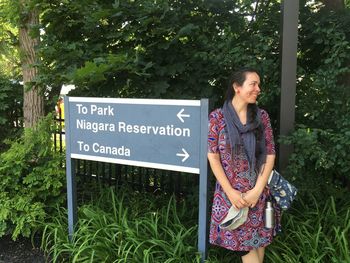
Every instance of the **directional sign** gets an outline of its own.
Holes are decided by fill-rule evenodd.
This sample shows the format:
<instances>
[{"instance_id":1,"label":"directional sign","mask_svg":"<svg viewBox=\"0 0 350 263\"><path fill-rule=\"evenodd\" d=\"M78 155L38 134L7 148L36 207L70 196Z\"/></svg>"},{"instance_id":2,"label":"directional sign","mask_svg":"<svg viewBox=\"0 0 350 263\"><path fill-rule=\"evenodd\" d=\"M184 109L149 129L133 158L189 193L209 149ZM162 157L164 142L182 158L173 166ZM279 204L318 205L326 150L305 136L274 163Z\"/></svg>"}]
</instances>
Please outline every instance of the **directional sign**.
<instances>
[{"instance_id":1,"label":"directional sign","mask_svg":"<svg viewBox=\"0 0 350 263\"><path fill-rule=\"evenodd\" d=\"M69 97L65 100L68 101L66 120L66 126L70 149L70 158L93 160L115 163L194 173L199 173L200 164L199 160L200 142L201 100L170 100L136 99L96 98Z\"/></svg>"},{"instance_id":2,"label":"directional sign","mask_svg":"<svg viewBox=\"0 0 350 263\"><path fill-rule=\"evenodd\" d=\"M67 185L68 229L70 241L72 239L77 219L77 212L75 166L73 158L99 161L179 171L199 174L200 180L198 235L198 249L201 255L201 263L205 260L207 252L207 207L207 192L208 188L207 165L208 100L166 100L95 98L65 97L66 159Z\"/></svg>"}]
</instances>

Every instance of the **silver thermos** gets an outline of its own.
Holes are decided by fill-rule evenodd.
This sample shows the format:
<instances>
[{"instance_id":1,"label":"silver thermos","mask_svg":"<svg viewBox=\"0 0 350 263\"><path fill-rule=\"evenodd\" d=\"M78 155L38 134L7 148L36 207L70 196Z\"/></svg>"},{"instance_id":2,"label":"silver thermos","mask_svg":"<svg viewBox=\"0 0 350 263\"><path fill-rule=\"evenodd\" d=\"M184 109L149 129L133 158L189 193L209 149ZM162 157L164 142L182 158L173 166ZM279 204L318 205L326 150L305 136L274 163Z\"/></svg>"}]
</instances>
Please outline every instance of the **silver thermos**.
<instances>
[{"instance_id":1,"label":"silver thermos","mask_svg":"<svg viewBox=\"0 0 350 263\"><path fill-rule=\"evenodd\" d=\"M272 201L270 197L269 197L266 203L266 206L264 215L265 227L268 228L273 228L275 224L274 211L274 209L272 205Z\"/></svg>"}]
</instances>

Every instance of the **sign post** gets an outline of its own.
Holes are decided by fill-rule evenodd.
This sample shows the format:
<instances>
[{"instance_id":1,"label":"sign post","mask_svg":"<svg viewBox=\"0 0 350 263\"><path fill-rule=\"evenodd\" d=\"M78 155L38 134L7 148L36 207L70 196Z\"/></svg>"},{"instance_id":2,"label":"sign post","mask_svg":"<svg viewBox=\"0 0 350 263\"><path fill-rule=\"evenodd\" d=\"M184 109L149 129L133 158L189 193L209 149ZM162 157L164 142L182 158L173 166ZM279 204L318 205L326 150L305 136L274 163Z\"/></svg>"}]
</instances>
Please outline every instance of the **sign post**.
<instances>
[{"instance_id":1,"label":"sign post","mask_svg":"<svg viewBox=\"0 0 350 263\"><path fill-rule=\"evenodd\" d=\"M208 201L207 203L208 198L207 194L208 190L208 170L207 151L208 129L208 100L201 100L201 105L200 136L200 174L199 197L199 207L198 230L198 250L201 254L201 262L203 263L207 256L208 234L207 224L208 222Z\"/></svg>"},{"instance_id":2,"label":"sign post","mask_svg":"<svg viewBox=\"0 0 350 263\"><path fill-rule=\"evenodd\" d=\"M68 121L65 121L65 127L66 149L66 169L67 191L67 199L68 221L68 226L69 240L72 240L72 237L77 220L77 212L76 191L75 168L74 163L71 158L71 147L70 132L70 128L72 124ZM65 117L70 112L68 100L65 97L64 101L65 105Z\"/></svg>"},{"instance_id":3,"label":"sign post","mask_svg":"<svg viewBox=\"0 0 350 263\"><path fill-rule=\"evenodd\" d=\"M75 172L74 165L71 159L80 159L123 164L191 173L200 175L199 218L198 248L203 260L206 256L207 244L207 142L208 116L208 100L168 100L146 99L93 98L79 97L65 97L66 154L67 158L66 168L67 174L68 214L69 236L73 235L75 225L77 221Z\"/></svg>"}]
</instances>

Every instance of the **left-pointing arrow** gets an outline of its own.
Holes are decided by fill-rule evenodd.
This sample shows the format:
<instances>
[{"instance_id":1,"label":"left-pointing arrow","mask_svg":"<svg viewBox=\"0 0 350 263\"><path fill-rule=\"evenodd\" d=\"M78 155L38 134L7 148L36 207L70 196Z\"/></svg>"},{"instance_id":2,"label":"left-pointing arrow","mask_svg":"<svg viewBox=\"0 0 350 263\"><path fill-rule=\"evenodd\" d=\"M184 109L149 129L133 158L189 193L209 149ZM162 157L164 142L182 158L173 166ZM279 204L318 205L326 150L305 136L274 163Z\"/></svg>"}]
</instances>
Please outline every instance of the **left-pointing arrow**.
<instances>
[{"instance_id":1,"label":"left-pointing arrow","mask_svg":"<svg viewBox=\"0 0 350 263\"><path fill-rule=\"evenodd\" d=\"M184 153L178 153L175 155L182 157L183 157L182 162L185 162L188 158L190 156L184 148L182 148L182 152Z\"/></svg>"},{"instance_id":2,"label":"left-pointing arrow","mask_svg":"<svg viewBox=\"0 0 350 263\"><path fill-rule=\"evenodd\" d=\"M190 115L188 114L183 114L184 110L185 109L182 109L178 112L177 116L182 123L184 123L184 121L183 117L190 117Z\"/></svg>"}]
</instances>

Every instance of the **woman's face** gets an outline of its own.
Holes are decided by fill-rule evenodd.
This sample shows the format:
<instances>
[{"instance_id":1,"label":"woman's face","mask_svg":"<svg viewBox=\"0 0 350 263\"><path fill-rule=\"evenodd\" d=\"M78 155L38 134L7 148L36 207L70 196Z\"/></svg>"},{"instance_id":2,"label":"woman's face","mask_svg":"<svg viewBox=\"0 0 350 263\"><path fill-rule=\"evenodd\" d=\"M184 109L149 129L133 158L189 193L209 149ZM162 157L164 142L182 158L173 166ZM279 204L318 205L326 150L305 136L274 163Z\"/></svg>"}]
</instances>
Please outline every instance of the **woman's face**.
<instances>
[{"instance_id":1,"label":"woman's face","mask_svg":"<svg viewBox=\"0 0 350 263\"><path fill-rule=\"evenodd\" d=\"M256 103L257 98L260 93L260 78L258 74L254 72L247 72L246 75L246 79L242 85L243 86L240 86L235 83L234 85L235 93L235 97L239 98L239 99L248 104L252 103Z\"/></svg>"}]
</instances>

